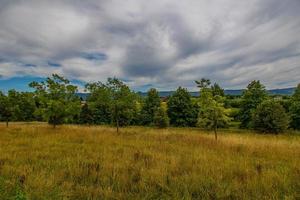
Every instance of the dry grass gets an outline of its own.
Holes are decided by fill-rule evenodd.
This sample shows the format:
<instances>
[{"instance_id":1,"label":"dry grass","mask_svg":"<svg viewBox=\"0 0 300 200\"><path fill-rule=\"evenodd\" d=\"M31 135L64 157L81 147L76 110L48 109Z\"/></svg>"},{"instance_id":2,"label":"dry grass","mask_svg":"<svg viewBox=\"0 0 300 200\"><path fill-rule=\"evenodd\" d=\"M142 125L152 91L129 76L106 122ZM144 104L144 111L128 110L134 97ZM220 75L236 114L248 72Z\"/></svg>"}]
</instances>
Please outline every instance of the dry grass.
<instances>
[{"instance_id":1,"label":"dry grass","mask_svg":"<svg viewBox=\"0 0 300 200\"><path fill-rule=\"evenodd\" d=\"M46 124L29 124L15 123L6 128L4 124L0 124L0 199L164 199L300 199L300 137L296 135L285 135L277 136L246 133L234 133L222 132L217 143L214 139L213 134L195 129L168 129L164 130L139 127L124 128L118 135L114 128L104 127L63 126L53 129Z\"/></svg>"}]
</instances>

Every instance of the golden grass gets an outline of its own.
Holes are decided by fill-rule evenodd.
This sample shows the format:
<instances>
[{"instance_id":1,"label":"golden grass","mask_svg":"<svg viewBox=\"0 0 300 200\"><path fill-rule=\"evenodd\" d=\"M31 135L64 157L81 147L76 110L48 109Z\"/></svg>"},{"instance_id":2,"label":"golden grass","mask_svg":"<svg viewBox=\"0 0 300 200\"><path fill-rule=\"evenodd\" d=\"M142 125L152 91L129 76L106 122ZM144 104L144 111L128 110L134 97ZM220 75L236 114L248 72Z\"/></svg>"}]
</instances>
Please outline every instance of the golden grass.
<instances>
[{"instance_id":1,"label":"golden grass","mask_svg":"<svg viewBox=\"0 0 300 200\"><path fill-rule=\"evenodd\" d=\"M220 133L218 142L214 140L213 134L196 129L178 128L160 129L137 127L122 128L119 134L112 127L96 126L87 127L83 126L65 125L54 129L46 124L40 123L12 123L7 129L4 124L0 124L0 199L164 199L300 199L300 137L296 135L260 135L252 133L237 133L225 131Z\"/></svg>"}]
</instances>

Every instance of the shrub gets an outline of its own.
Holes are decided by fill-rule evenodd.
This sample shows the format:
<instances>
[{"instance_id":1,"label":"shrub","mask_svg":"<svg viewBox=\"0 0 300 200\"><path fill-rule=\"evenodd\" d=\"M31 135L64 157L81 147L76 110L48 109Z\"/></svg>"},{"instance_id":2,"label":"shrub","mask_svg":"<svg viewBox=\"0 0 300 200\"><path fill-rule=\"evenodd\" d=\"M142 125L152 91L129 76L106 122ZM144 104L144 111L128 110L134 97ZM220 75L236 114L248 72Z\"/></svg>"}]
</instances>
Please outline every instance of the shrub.
<instances>
[{"instance_id":1,"label":"shrub","mask_svg":"<svg viewBox=\"0 0 300 200\"><path fill-rule=\"evenodd\" d=\"M277 134L281 132L284 132L288 127L289 122L289 118L281 104L273 100L268 100L264 101L259 105L254 113L252 118L253 126L254 129L259 131L269 133L273 133Z\"/></svg>"},{"instance_id":2,"label":"shrub","mask_svg":"<svg viewBox=\"0 0 300 200\"><path fill-rule=\"evenodd\" d=\"M159 128L165 128L169 126L169 119L165 110L160 107L155 113L154 118L154 122L155 126L157 126Z\"/></svg>"}]
</instances>

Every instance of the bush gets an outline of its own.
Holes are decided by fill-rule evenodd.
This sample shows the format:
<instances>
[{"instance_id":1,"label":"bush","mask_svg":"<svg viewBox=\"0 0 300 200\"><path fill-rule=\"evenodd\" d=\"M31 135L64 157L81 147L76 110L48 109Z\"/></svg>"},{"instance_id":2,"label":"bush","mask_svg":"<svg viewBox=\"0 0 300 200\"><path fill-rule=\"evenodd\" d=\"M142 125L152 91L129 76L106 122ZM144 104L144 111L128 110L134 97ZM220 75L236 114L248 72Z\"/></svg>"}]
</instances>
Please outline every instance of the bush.
<instances>
[{"instance_id":1,"label":"bush","mask_svg":"<svg viewBox=\"0 0 300 200\"><path fill-rule=\"evenodd\" d=\"M252 118L253 126L254 129L259 131L269 133L273 133L277 134L281 132L284 132L288 127L289 122L289 118L287 114L281 104L273 100L267 100L265 101L264 101L259 105L254 113Z\"/></svg>"},{"instance_id":2,"label":"bush","mask_svg":"<svg viewBox=\"0 0 300 200\"><path fill-rule=\"evenodd\" d=\"M290 124L291 128L295 129L300 130L300 101L295 101L295 103L294 101L290 107L290 110L289 110L291 117L291 122Z\"/></svg>"},{"instance_id":3,"label":"bush","mask_svg":"<svg viewBox=\"0 0 300 200\"><path fill-rule=\"evenodd\" d=\"M157 126L159 128L165 128L169 126L169 119L165 110L161 108L159 108L155 113L154 118L154 122L155 126Z\"/></svg>"}]
</instances>

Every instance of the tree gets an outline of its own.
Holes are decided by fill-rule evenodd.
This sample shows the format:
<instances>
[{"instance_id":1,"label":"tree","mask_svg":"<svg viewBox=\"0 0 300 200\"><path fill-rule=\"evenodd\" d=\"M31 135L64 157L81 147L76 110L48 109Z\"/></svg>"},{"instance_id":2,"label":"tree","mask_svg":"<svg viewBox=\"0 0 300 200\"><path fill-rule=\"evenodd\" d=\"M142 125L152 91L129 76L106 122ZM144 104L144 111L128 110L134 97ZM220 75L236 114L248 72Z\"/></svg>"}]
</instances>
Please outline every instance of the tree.
<instances>
[{"instance_id":1,"label":"tree","mask_svg":"<svg viewBox=\"0 0 300 200\"><path fill-rule=\"evenodd\" d=\"M161 107L159 107L155 112L154 116L153 121L156 127L161 128L165 128L169 126L169 119L165 110Z\"/></svg>"},{"instance_id":2,"label":"tree","mask_svg":"<svg viewBox=\"0 0 300 200\"><path fill-rule=\"evenodd\" d=\"M9 120L10 122L11 120L11 119L13 115L13 110L11 102L10 102L8 97L6 96L1 92L0 93L0 119L6 122L6 126L8 127Z\"/></svg>"},{"instance_id":3,"label":"tree","mask_svg":"<svg viewBox=\"0 0 300 200\"><path fill-rule=\"evenodd\" d=\"M292 97L293 101L300 101L300 83L299 83L296 88Z\"/></svg>"},{"instance_id":4,"label":"tree","mask_svg":"<svg viewBox=\"0 0 300 200\"><path fill-rule=\"evenodd\" d=\"M220 96L224 97L225 96L224 89L220 87L217 83L213 83L215 84L211 86L212 94L214 96Z\"/></svg>"},{"instance_id":5,"label":"tree","mask_svg":"<svg viewBox=\"0 0 300 200\"><path fill-rule=\"evenodd\" d=\"M136 99L137 97L135 93L131 91L127 85L126 85L121 81L115 78L109 78L107 84L107 86L110 90L112 94L112 100L111 109L113 118L113 122L116 124L117 128L117 133L119 130L119 126L122 126L129 125L134 118L134 114L136 113L137 106Z\"/></svg>"},{"instance_id":6,"label":"tree","mask_svg":"<svg viewBox=\"0 0 300 200\"><path fill-rule=\"evenodd\" d=\"M175 92L169 99L167 103L168 110L167 111L168 115L170 119L170 124L176 126L180 127L195 126L197 121L197 116L198 112L195 108L196 106L192 103L191 96L187 90L181 87L179 87Z\"/></svg>"},{"instance_id":7,"label":"tree","mask_svg":"<svg viewBox=\"0 0 300 200\"><path fill-rule=\"evenodd\" d=\"M282 105L274 100L265 100L259 105L253 115L253 128L261 132L272 133L279 134L277 133L283 132L288 128L289 122L289 118Z\"/></svg>"},{"instance_id":8,"label":"tree","mask_svg":"<svg viewBox=\"0 0 300 200\"><path fill-rule=\"evenodd\" d=\"M8 90L8 97L10 104L11 102L13 112L12 121L33 121L35 118L34 113L36 109L35 101L34 98L34 94L30 92L18 92L14 90L10 90L9 92Z\"/></svg>"},{"instance_id":9,"label":"tree","mask_svg":"<svg viewBox=\"0 0 300 200\"><path fill-rule=\"evenodd\" d=\"M260 103L264 101L267 97L267 93L264 86L258 81L254 80L248 85L246 90L243 91L241 106L240 115L241 124L241 128L250 128L251 126L252 115L255 110Z\"/></svg>"},{"instance_id":10,"label":"tree","mask_svg":"<svg viewBox=\"0 0 300 200\"><path fill-rule=\"evenodd\" d=\"M98 83L90 83L86 85L86 89L90 92L90 94L87 99L87 104L91 112L93 120L91 123L98 124L110 124L112 121L111 104L112 94L109 88L104 84L100 82L96 82Z\"/></svg>"},{"instance_id":11,"label":"tree","mask_svg":"<svg viewBox=\"0 0 300 200\"><path fill-rule=\"evenodd\" d=\"M92 124L93 122L93 115L91 111L88 106L89 105L85 103L81 108L81 111L79 117L79 123L82 124Z\"/></svg>"},{"instance_id":12,"label":"tree","mask_svg":"<svg viewBox=\"0 0 300 200\"><path fill-rule=\"evenodd\" d=\"M116 78L108 78L107 83L100 83L102 82L88 84L86 87L90 92L91 90L91 95L88 99L88 104L90 104L94 111L101 113L98 117L103 119L103 122L105 117L109 119L111 123L115 124L117 128L117 132L119 131L119 127L131 124L135 116L137 108L137 95L129 89L130 88L121 81Z\"/></svg>"},{"instance_id":13,"label":"tree","mask_svg":"<svg viewBox=\"0 0 300 200\"><path fill-rule=\"evenodd\" d=\"M30 87L34 88L40 104L36 112L37 114L41 114L45 120L47 120L49 124L52 124L54 128L59 124L66 122L73 122L75 116L79 115L80 109L80 102L79 97L76 96L77 87L70 84L69 80L68 80L63 77L56 74L53 74L51 78L49 76L46 80L46 82L35 82L29 83Z\"/></svg>"},{"instance_id":14,"label":"tree","mask_svg":"<svg viewBox=\"0 0 300 200\"><path fill-rule=\"evenodd\" d=\"M210 85L210 81L204 80L209 84L200 84L200 95L199 102L200 106L197 125L200 127L205 128L211 130L213 130L215 134L215 138L217 141L217 130L218 128L227 126L230 119L228 116L228 113L224 107L223 100L223 98L219 95L213 95L213 89L208 87Z\"/></svg>"},{"instance_id":15,"label":"tree","mask_svg":"<svg viewBox=\"0 0 300 200\"><path fill-rule=\"evenodd\" d=\"M150 125L154 123L154 117L156 112L160 109L160 105L161 103L160 98L156 89L153 88L148 91L148 92L144 102L142 106L141 113L141 124L144 125Z\"/></svg>"},{"instance_id":16,"label":"tree","mask_svg":"<svg viewBox=\"0 0 300 200\"><path fill-rule=\"evenodd\" d=\"M291 118L290 125L291 128L295 129L300 130L300 102L298 101L296 101L292 103L289 109L289 113Z\"/></svg>"},{"instance_id":17,"label":"tree","mask_svg":"<svg viewBox=\"0 0 300 200\"><path fill-rule=\"evenodd\" d=\"M291 119L290 124L291 128L300 130L300 85L299 83L290 101L289 113L291 117Z\"/></svg>"}]
</instances>

